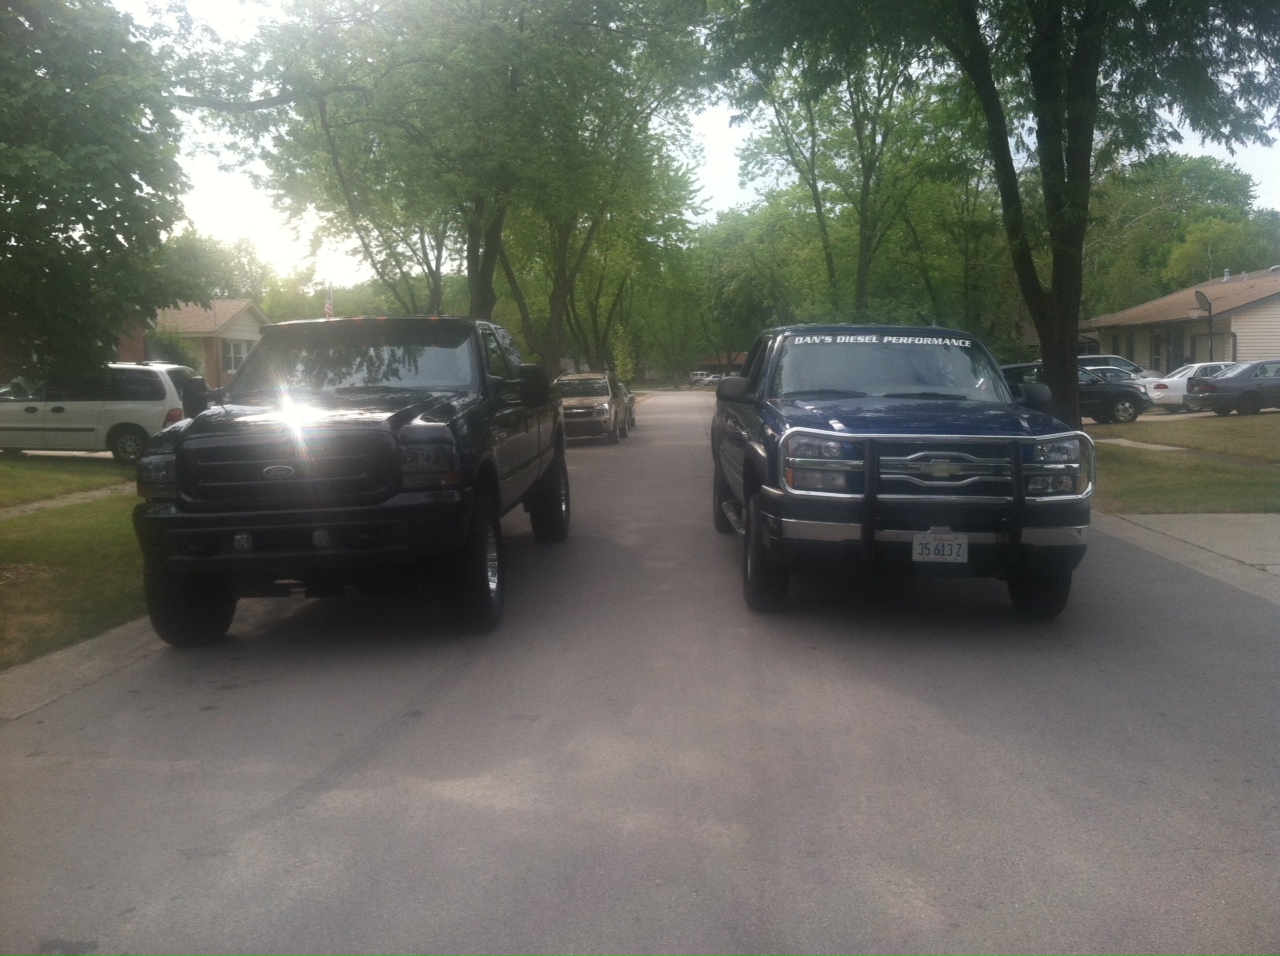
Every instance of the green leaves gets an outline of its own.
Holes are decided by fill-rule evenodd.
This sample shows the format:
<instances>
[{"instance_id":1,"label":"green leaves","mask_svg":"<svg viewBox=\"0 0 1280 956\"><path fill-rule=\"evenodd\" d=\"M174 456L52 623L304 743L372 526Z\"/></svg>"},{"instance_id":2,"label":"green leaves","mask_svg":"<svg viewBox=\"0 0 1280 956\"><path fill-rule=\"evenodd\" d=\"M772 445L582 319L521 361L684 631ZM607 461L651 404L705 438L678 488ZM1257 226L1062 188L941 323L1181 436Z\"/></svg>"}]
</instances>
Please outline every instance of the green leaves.
<instances>
[{"instance_id":1,"label":"green leaves","mask_svg":"<svg viewBox=\"0 0 1280 956\"><path fill-rule=\"evenodd\" d=\"M165 234L183 214L178 198L186 186L177 160L179 129L166 94L167 80L149 46L133 36L128 21L104 0L10 0L0 13L0 137L0 289L0 340L6 348L0 362L23 363L34 357L71 366L93 366L113 353L116 334L129 318L153 316L156 308L173 303L176 291L154 266Z\"/></svg>"}]
</instances>

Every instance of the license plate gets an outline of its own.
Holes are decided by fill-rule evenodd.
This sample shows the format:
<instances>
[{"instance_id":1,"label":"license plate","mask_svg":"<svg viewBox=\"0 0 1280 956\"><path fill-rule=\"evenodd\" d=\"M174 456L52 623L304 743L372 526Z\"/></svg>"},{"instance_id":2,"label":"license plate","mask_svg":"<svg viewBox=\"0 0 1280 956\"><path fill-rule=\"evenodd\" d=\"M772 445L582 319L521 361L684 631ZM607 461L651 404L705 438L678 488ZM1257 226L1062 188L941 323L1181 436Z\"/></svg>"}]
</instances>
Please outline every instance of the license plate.
<instances>
[{"instance_id":1,"label":"license plate","mask_svg":"<svg viewBox=\"0 0 1280 956\"><path fill-rule=\"evenodd\" d=\"M913 562L967 563L967 535L959 534L916 533L913 538Z\"/></svg>"}]
</instances>

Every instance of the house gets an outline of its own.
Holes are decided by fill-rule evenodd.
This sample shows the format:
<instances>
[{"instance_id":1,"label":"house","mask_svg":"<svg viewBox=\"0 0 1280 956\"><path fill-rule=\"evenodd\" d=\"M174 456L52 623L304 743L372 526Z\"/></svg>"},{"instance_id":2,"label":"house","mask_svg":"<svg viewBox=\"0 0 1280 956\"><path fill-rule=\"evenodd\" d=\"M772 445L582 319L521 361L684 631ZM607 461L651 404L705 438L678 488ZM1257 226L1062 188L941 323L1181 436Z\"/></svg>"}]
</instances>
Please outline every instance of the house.
<instances>
[{"instance_id":1,"label":"house","mask_svg":"<svg viewBox=\"0 0 1280 956\"><path fill-rule=\"evenodd\" d=\"M252 299L216 299L206 308L197 304L187 304L179 308L162 310L157 315L157 328L174 333L191 342L199 358L199 370L211 388L218 388L230 382L232 376L252 346L260 339L262 327L271 321ZM118 351L120 361L141 361L155 357L149 351L145 334L135 330L121 336Z\"/></svg>"},{"instance_id":2,"label":"house","mask_svg":"<svg viewBox=\"0 0 1280 956\"><path fill-rule=\"evenodd\" d=\"M1123 355L1145 367L1167 372L1187 363L1227 360L1240 361L1280 357L1280 265L1268 270L1237 275L1231 274L1113 314L1100 316L1081 323L1081 332L1097 343L1096 353Z\"/></svg>"}]
</instances>

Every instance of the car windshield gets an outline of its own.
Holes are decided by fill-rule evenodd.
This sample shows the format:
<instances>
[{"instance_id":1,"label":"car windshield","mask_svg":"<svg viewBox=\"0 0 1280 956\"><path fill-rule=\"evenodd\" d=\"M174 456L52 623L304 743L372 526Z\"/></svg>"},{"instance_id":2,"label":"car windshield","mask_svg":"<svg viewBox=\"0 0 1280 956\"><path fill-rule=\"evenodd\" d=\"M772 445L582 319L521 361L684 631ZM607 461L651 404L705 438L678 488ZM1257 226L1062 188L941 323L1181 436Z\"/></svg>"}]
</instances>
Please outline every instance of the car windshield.
<instances>
[{"instance_id":1,"label":"car windshield","mask_svg":"<svg viewBox=\"0 0 1280 956\"><path fill-rule=\"evenodd\" d=\"M308 395L357 396L376 393L465 390L478 388L478 367L469 326L457 321L377 319L269 327L237 373L228 397L232 401L247 401L264 393L303 393Z\"/></svg>"},{"instance_id":2,"label":"car windshield","mask_svg":"<svg viewBox=\"0 0 1280 956\"><path fill-rule=\"evenodd\" d=\"M797 399L880 397L937 400L965 400L1004 404L1011 401L1000 373L986 353L971 337L952 334L930 334L926 331L900 334L868 333L816 333L796 332L788 335L771 384L772 396Z\"/></svg>"},{"instance_id":3,"label":"car windshield","mask_svg":"<svg viewBox=\"0 0 1280 956\"><path fill-rule=\"evenodd\" d=\"M606 396L610 394L608 383L604 378L585 378L581 379L566 379L558 382L562 397L585 397Z\"/></svg>"}]
</instances>

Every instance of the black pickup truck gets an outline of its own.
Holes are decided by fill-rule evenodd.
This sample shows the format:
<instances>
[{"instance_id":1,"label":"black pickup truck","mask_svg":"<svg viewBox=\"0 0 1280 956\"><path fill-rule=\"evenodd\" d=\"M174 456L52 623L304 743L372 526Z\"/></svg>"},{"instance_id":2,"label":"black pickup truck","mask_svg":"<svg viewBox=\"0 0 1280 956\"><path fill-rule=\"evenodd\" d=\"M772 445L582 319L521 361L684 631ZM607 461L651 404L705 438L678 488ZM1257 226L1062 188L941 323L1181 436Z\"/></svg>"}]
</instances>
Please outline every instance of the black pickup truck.
<instances>
[{"instance_id":1,"label":"black pickup truck","mask_svg":"<svg viewBox=\"0 0 1280 956\"><path fill-rule=\"evenodd\" d=\"M396 317L302 321L269 326L226 390L211 394L199 379L183 395L189 417L154 436L138 463L138 494L133 520L144 557L145 597L153 626L161 638L174 645L205 644L225 636L241 596L336 595L351 587L372 591L434 583L464 626L485 631L501 621L505 581L501 515L523 504L538 542L561 542L569 533L570 501L560 400L541 367L523 363L506 330L490 323L449 317Z\"/></svg>"},{"instance_id":2,"label":"black pickup truck","mask_svg":"<svg viewBox=\"0 0 1280 956\"><path fill-rule=\"evenodd\" d=\"M813 562L847 565L873 575L997 577L1006 580L1015 610L1028 617L1050 618L1060 613L1068 600L1073 571L1084 556L1095 472L1092 440L1045 414L1051 395L1044 384L1008 385L988 348L967 332L946 329L832 325L784 327L763 332L749 351L742 376L721 381L711 430L713 521L718 532L738 531L744 537L743 586L746 603L755 611L775 610L784 604L792 568Z\"/></svg>"}]
</instances>

